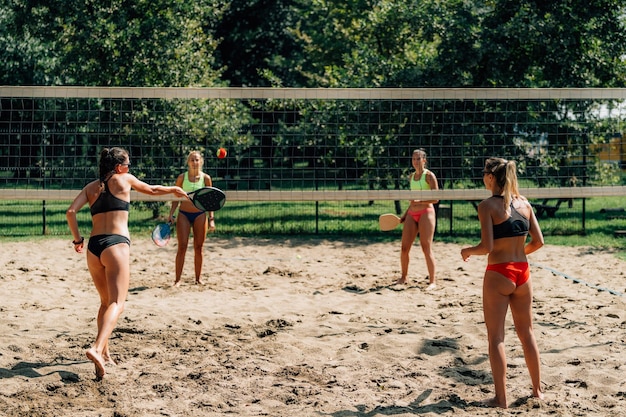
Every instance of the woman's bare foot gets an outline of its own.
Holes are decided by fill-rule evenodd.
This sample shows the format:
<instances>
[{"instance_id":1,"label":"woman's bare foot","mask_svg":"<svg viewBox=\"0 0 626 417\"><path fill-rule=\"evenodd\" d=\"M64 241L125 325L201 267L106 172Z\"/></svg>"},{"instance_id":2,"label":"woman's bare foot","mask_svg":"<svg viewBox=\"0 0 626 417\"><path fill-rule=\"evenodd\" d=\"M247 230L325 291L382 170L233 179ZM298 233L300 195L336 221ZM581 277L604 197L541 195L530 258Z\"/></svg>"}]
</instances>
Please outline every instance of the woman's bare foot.
<instances>
[{"instance_id":1,"label":"woman's bare foot","mask_svg":"<svg viewBox=\"0 0 626 417\"><path fill-rule=\"evenodd\" d=\"M204 283L202 279L196 279L196 284L199 285L204 285Z\"/></svg>"},{"instance_id":2,"label":"woman's bare foot","mask_svg":"<svg viewBox=\"0 0 626 417\"><path fill-rule=\"evenodd\" d=\"M102 356L93 347L86 351L86 357L94 363L95 367L95 371L97 379L103 378L105 374L105 362Z\"/></svg>"},{"instance_id":3,"label":"woman's bare foot","mask_svg":"<svg viewBox=\"0 0 626 417\"><path fill-rule=\"evenodd\" d=\"M102 357L105 363L105 365L117 365L117 364L110 355L109 353L103 353Z\"/></svg>"},{"instance_id":4,"label":"woman's bare foot","mask_svg":"<svg viewBox=\"0 0 626 417\"><path fill-rule=\"evenodd\" d=\"M533 397L534 397L540 400L544 400L544 395L542 391L540 390L536 391L533 391Z\"/></svg>"},{"instance_id":5,"label":"woman's bare foot","mask_svg":"<svg viewBox=\"0 0 626 417\"><path fill-rule=\"evenodd\" d=\"M406 285L407 283L407 279L405 278L400 278L393 284L396 285Z\"/></svg>"},{"instance_id":6,"label":"woman's bare foot","mask_svg":"<svg viewBox=\"0 0 626 417\"><path fill-rule=\"evenodd\" d=\"M496 397L487 400L481 401L481 404L485 407L497 408L497 407L505 409L509 408L505 401L504 403L500 402Z\"/></svg>"},{"instance_id":7,"label":"woman's bare foot","mask_svg":"<svg viewBox=\"0 0 626 417\"><path fill-rule=\"evenodd\" d=\"M180 280L176 280L173 284L172 286L175 287L180 287L181 283L181 281Z\"/></svg>"},{"instance_id":8,"label":"woman's bare foot","mask_svg":"<svg viewBox=\"0 0 626 417\"><path fill-rule=\"evenodd\" d=\"M427 291L431 291L437 289L437 284L435 283L430 283L426 289L424 290Z\"/></svg>"}]
</instances>

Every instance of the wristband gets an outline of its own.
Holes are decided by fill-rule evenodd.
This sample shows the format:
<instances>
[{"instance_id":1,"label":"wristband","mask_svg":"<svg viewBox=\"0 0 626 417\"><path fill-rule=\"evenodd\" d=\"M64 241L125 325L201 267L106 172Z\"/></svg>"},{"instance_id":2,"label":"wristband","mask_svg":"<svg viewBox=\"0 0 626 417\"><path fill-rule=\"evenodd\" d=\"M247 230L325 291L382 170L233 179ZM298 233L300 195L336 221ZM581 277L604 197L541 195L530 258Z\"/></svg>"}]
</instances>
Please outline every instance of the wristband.
<instances>
[{"instance_id":1,"label":"wristband","mask_svg":"<svg viewBox=\"0 0 626 417\"><path fill-rule=\"evenodd\" d=\"M84 242L84 238L85 237L81 236L80 240L76 241L72 241L73 244L76 245L82 244Z\"/></svg>"}]
</instances>

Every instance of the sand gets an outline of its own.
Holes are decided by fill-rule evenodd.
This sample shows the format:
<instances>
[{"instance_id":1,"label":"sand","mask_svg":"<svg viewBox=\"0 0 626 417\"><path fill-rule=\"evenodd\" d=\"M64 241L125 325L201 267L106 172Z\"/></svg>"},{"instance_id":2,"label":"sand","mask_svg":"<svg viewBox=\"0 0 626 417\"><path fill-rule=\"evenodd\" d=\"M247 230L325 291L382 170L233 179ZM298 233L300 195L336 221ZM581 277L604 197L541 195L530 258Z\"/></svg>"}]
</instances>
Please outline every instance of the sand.
<instances>
[{"instance_id":1,"label":"sand","mask_svg":"<svg viewBox=\"0 0 626 417\"><path fill-rule=\"evenodd\" d=\"M189 249L181 288L172 288L176 242L159 249L147 239L134 237L131 252L131 287L125 310L109 343L117 366L108 366L104 380L98 381L84 351L94 342L98 299L86 267L85 256L74 252L68 238L0 243L0 416L215 416L220 415L265 416L485 416L518 415L581 416L626 416L626 294L626 263L608 251L547 245L530 257L535 291L535 330L541 354L544 402L531 398L531 384L509 313L507 320L508 410L482 408L479 402L493 395L482 309L481 286L486 257L475 257L464 264L456 244L435 243L439 272L439 289L428 293L424 260L419 247L413 248L409 286L390 285L399 275L399 242L371 243L366 240L327 240L311 238L222 238L210 236L205 247L205 286L194 285L192 255Z\"/></svg>"}]
</instances>

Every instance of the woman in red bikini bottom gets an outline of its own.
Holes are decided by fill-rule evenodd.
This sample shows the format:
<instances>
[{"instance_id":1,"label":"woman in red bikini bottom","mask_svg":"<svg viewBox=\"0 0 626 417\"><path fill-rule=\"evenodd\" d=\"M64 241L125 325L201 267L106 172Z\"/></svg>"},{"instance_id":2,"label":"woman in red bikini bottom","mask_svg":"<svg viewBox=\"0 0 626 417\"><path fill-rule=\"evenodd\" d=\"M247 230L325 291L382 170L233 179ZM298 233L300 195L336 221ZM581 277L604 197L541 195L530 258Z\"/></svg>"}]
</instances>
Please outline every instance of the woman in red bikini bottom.
<instances>
[{"instance_id":1,"label":"woman in red bikini bottom","mask_svg":"<svg viewBox=\"0 0 626 417\"><path fill-rule=\"evenodd\" d=\"M436 275L436 263L432 248L436 222L436 215L434 206L439 200L411 200L407 210L401 218L401 223L403 224L401 254L401 276L395 284L408 284L408 270L410 258L410 251L418 235L422 251L425 259L428 272L429 284L426 290L428 291L436 289L437 282ZM417 149L412 152L412 165L415 170L409 178L410 189L414 191L438 189L438 182L434 173L426 168L427 161L425 150Z\"/></svg>"},{"instance_id":2,"label":"woman in red bikini bottom","mask_svg":"<svg viewBox=\"0 0 626 417\"><path fill-rule=\"evenodd\" d=\"M529 201L519 194L518 188L515 162L499 158L488 158L483 173L483 180L487 189L491 191L492 196L481 202L478 207L478 214L481 226L481 240L478 245L461 249L461 255L464 261L468 261L471 255L488 255L488 264L484 275L483 288L483 311L488 336L489 356L495 388L495 397L485 402L487 406L508 408L506 392L505 322L507 311L510 306L516 331L522 345L532 384L532 395L540 399L544 397L541 387L540 356L533 329L532 316L532 284L527 257L545 244L542 233Z\"/></svg>"}]
</instances>

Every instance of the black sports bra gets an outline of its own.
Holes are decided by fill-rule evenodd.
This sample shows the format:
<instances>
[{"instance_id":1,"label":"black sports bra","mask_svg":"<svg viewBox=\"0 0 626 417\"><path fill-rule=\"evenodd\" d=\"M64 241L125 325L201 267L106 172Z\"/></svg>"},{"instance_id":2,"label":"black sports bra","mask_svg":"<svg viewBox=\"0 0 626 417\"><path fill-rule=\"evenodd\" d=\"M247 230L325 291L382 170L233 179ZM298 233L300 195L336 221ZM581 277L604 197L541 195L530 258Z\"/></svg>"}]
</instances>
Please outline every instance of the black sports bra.
<instances>
[{"instance_id":1,"label":"black sports bra","mask_svg":"<svg viewBox=\"0 0 626 417\"><path fill-rule=\"evenodd\" d=\"M92 215L113 211L129 211L130 207L130 203L126 201L120 199L113 195L110 191L108 187L107 180L104 183L104 190L100 194L97 199L90 208L91 214Z\"/></svg>"},{"instance_id":2,"label":"black sports bra","mask_svg":"<svg viewBox=\"0 0 626 417\"><path fill-rule=\"evenodd\" d=\"M511 216L503 222L493 226L493 240L497 239L510 237L525 236L528 234L530 224L529 220L517 211L511 202ZM504 198L501 196L495 196L497 197Z\"/></svg>"}]
</instances>

